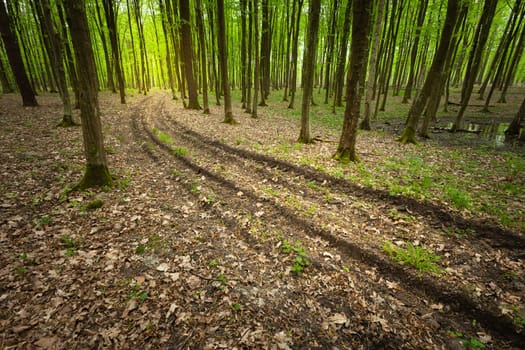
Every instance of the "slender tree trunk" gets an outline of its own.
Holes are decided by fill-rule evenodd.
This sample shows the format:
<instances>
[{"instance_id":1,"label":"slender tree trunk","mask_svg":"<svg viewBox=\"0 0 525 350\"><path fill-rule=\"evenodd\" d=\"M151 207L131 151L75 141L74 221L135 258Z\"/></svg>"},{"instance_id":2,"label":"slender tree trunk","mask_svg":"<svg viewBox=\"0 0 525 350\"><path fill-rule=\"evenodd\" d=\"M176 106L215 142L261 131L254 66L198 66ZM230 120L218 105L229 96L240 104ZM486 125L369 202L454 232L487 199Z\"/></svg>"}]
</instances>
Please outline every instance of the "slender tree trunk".
<instances>
[{"instance_id":1,"label":"slender tree trunk","mask_svg":"<svg viewBox=\"0 0 525 350\"><path fill-rule=\"evenodd\" d=\"M519 136L520 134L521 125L525 119L525 97L522 102L521 106L518 112L515 116L512 121L509 125L505 132L506 135L515 136Z\"/></svg>"},{"instance_id":2,"label":"slender tree trunk","mask_svg":"<svg viewBox=\"0 0 525 350\"><path fill-rule=\"evenodd\" d=\"M348 39L350 32L350 26L352 14L352 0L347 0L342 34L340 38L340 51L337 66L335 81L335 88L334 105L338 107L343 106L342 98L343 94L345 71L345 67L347 59ZM335 113L335 107L334 110Z\"/></svg>"},{"instance_id":3,"label":"slender tree trunk","mask_svg":"<svg viewBox=\"0 0 525 350\"><path fill-rule=\"evenodd\" d=\"M187 108L192 109L201 109L199 103L196 83L194 77L193 70L192 37L190 23L190 15L189 0L179 0L179 6L181 22L180 29L181 27L181 40L182 58L188 90L188 95L189 99Z\"/></svg>"},{"instance_id":4,"label":"slender tree trunk","mask_svg":"<svg viewBox=\"0 0 525 350\"><path fill-rule=\"evenodd\" d=\"M326 60L325 77L324 81L325 95L325 99L324 103L328 105L329 96L330 94L332 66L334 47L336 31L336 22L339 4L339 0L333 0L333 5L331 17L330 30L328 37Z\"/></svg>"},{"instance_id":5,"label":"slender tree trunk","mask_svg":"<svg viewBox=\"0 0 525 350\"><path fill-rule=\"evenodd\" d=\"M490 29L497 5L498 0L486 0L480 20L477 27L473 41L473 46L470 53L468 61L464 80L462 90L462 94L461 106L456 117L451 130L453 133L459 129L473 90L475 79L478 73L480 66L482 54L490 31Z\"/></svg>"},{"instance_id":6,"label":"slender tree trunk","mask_svg":"<svg viewBox=\"0 0 525 350\"><path fill-rule=\"evenodd\" d=\"M285 58L285 81L283 98L282 102L288 101L288 91L290 83L290 66L291 68L290 59L290 48L293 35L294 32L293 28L295 9L296 4L296 0L292 0L292 9L290 17L289 1L291 0L286 0L286 19L287 29L286 27L287 33L286 47Z\"/></svg>"},{"instance_id":7,"label":"slender tree trunk","mask_svg":"<svg viewBox=\"0 0 525 350\"><path fill-rule=\"evenodd\" d=\"M298 41L300 26L301 15L302 7L304 0L298 0L296 20L294 31L294 42L292 48L292 58L291 62L293 66L291 74L290 95L290 102L288 108L293 110L294 106L296 89L297 81L297 71L298 49Z\"/></svg>"},{"instance_id":8,"label":"slender tree trunk","mask_svg":"<svg viewBox=\"0 0 525 350\"><path fill-rule=\"evenodd\" d=\"M2 88L2 92L5 94L14 92L14 90L8 78L4 63L0 58L0 80Z\"/></svg>"},{"instance_id":9,"label":"slender tree trunk","mask_svg":"<svg viewBox=\"0 0 525 350\"><path fill-rule=\"evenodd\" d=\"M385 0L379 0L378 5L375 23L374 33L371 50L369 68L369 72L367 81L365 85L365 90L364 113L363 119L360 125L360 129L365 130L371 130L370 120L371 102L373 99L373 83L375 79L377 58L378 58L379 41L382 29L383 15L384 6Z\"/></svg>"},{"instance_id":10,"label":"slender tree trunk","mask_svg":"<svg viewBox=\"0 0 525 350\"><path fill-rule=\"evenodd\" d=\"M351 161L355 162L359 161L355 148L358 122L360 111L362 89L358 86L362 80L362 74L366 76L369 46L369 40L373 2L366 0L354 0L353 5L353 11L354 19L352 25L352 40L350 66L350 70L347 77L347 82L346 105L342 131L337 150L333 157L343 163L347 163Z\"/></svg>"},{"instance_id":11,"label":"slender tree trunk","mask_svg":"<svg viewBox=\"0 0 525 350\"><path fill-rule=\"evenodd\" d=\"M116 89L114 81L114 72L111 59L110 58L110 54L109 49L107 44L106 33L104 29L104 25L102 19L100 6L99 1L96 1L96 12L97 16L98 30L101 41L103 48L104 56L106 65L107 77L107 87L114 93L116 93Z\"/></svg>"},{"instance_id":12,"label":"slender tree trunk","mask_svg":"<svg viewBox=\"0 0 525 350\"><path fill-rule=\"evenodd\" d=\"M269 7L268 0L262 0L262 18L261 45L260 63L261 81L261 100L258 106L267 106L265 101L269 94L270 78L270 65L271 43L271 35L269 19Z\"/></svg>"},{"instance_id":13,"label":"slender tree trunk","mask_svg":"<svg viewBox=\"0 0 525 350\"><path fill-rule=\"evenodd\" d=\"M220 65L221 69L221 77L222 85L224 96L224 106L225 116L223 122L229 124L235 124L237 123L233 116L230 91L230 87L228 79L228 68L227 55L228 55L226 43L227 43L225 23L224 12L224 0L217 0L217 11L218 33L218 38L219 60Z\"/></svg>"},{"instance_id":14,"label":"slender tree trunk","mask_svg":"<svg viewBox=\"0 0 525 350\"><path fill-rule=\"evenodd\" d=\"M120 51L118 43L116 22L116 18L114 10L114 4L113 0L103 0L104 7L111 45L113 58L113 63L117 77L119 88L120 100L122 104L126 104L125 95L125 87L124 76L122 70L122 65L120 55Z\"/></svg>"},{"instance_id":15,"label":"slender tree trunk","mask_svg":"<svg viewBox=\"0 0 525 350\"><path fill-rule=\"evenodd\" d=\"M247 90L246 93L246 104L245 113L252 113L252 97L251 93L252 81L252 63L253 41L253 0L248 0L248 36L247 59L247 63L248 61L246 73L247 74L246 79Z\"/></svg>"},{"instance_id":16,"label":"slender tree trunk","mask_svg":"<svg viewBox=\"0 0 525 350\"><path fill-rule=\"evenodd\" d=\"M64 66L62 50L62 40L54 25L51 9L51 4L49 0L39 0L34 2L37 12L44 41L50 60L52 63L52 67L59 91L60 96L63 104L63 115L62 120L59 126L66 127L75 125L72 118L72 110Z\"/></svg>"},{"instance_id":17,"label":"slender tree trunk","mask_svg":"<svg viewBox=\"0 0 525 350\"><path fill-rule=\"evenodd\" d=\"M93 51L90 38L84 0L64 0L64 5L67 14L67 18L74 47L77 65L83 69L79 69L79 78L81 94L80 102L82 131L86 161L86 170L83 178L75 188L82 189L100 186L112 186L113 182L107 166L106 154L104 148L101 122L99 114L98 98L96 72Z\"/></svg>"},{"instance_id":18,"label":"slender tree trunk","mask_svg":"<svg viewBox=\"0 0 525 350\"><path fill-rule=\"evenodd\" d=\"M307 41L303 61L303 92L301 118L301 128L298 142L303 143L311 143L312 139L310 135L310 123L309 116L313 87L314 72L315 66L315 61L317 53L318 36L321 0L310 0L309 7L308 22Z\"/></svg>"},{"instance_id":19,"label":"slender tree trunk","mask_svg":"<svg viewBox=\"0 0 525 350\"><path fill-rule=\"evenodd\" d=\"M253 16L254 36L253 45L255 54L254 81L254 90L251 117L256 119L258 116L257 112L258 100L258 95L260 87L260 67L259 44L259 32L258 9L258 0L253 0Z\"/></svg>"},{"instance_id":20,"label":"slender tree trunk","mask_svg":"<svg viewBox=\"0 0 525 350\"><path fill-rule=\"evenodd\" d=\"M432 91L433 85L439 83L442 69L445 63L446 57L450 42L459 14L458 7L459 0L448 0L447 13L439 44L429 71L424 84L420 92L417 97L413 102L409 111L407 124L399 140L402 144L411 143L417 143L415 137L416 130L419 119L427 103L429 97Z\"/></svg>"},{"instance_id":21,"label":"slender tree trunk","mask_svg":"<svg viewBox=\"0 0 525 350\"><path fill-rule=\"evenodd\" d=\"M246 110L247 74L247 56L246 25L247 0L240 0L241 24L241 98L242 108Z\"/></svg>"},{"instance_id":22,"label":"slender tree trunk","mask_svg":"<svg viewBox=\"0 0 525 350\"><path fill-rule=\"evenodd\" d=\"M168 30L168 22L167 18L168 14L166 12L166 8L164 4L164 0L159 0L159 6L162 19L162 27L164 35L164 41L166 48L166 62L168 75L169 85L170 89L172 93L172 99L177 100L174 80L173 73L173 69L171 57L170 42L170 30Z\"/></svg>"},{"instance_id":23,"label":"slender tree trunk","mask_svg":"<svg viewBox=\"0 0 525 350\"><path fill-rule=\"evenodd\" d=\"M4 2L0 0L0 32L10 64L22 97L23 105L26 106L37 106L38 104L36 100L35 93L30 83L26 73L21 55L20 48L16 39L16 37L10 26L10 21Z\"/></svg>"},{"instance_id":24,"label":"slender tree trunk","mask_svg":"<svg viewBox=\"0 0 525 350\"><path fill-rule=\"evenodd\" d=\"M506 103L506 94L508 89L512 83L515 73L522 55L525 44L525 26L523 26L519 40L511 61L509 71L505 79L502 90L500 98L497 103Z\"/></svg>"},{"instance_id":25,"label":"slender tree trunk","mask_svg":"<svg viewBox=\"0 0 525 350\"><path fill-rule=\"evenodd\" d=\"M199 43L199 47L201 58L201 75L202 81L203 103L203 114L209 114L210 112L209 108L208 93L208 86L206 48L205 41L205 37L202 11L201 0L196 0L195 6L196 12L196 23L198 31Z\"/></svg>"},{"instance_id":26,"label":"slender tree trunk","mask_svg":"<svg viewBox=\"0 0 525 350\"><path fill-rule=\"evenodd\" d=\"M408 81L405 90L403 98L402 103L408 103L412 96L412 92L415 76L415 72L416 62L420 39L422 26L423 26L428 4L428 0L420 0L419 5L418 13L417 24L415 32L415 36L413 40L410 56L410 67Z\"/></svg>"}]
</instances>

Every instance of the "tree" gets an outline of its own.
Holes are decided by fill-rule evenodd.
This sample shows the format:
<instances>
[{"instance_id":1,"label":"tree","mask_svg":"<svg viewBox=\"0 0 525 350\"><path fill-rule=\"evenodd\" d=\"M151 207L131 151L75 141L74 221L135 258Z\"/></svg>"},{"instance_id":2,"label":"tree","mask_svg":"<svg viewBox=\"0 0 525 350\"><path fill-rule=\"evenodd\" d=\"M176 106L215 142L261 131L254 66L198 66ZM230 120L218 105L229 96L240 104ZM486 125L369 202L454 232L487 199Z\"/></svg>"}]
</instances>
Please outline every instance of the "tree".
<instances>
[{"instance_id":1,"label":"tree","mask_svg":"<svg viewBox=\"0 0 525 350\"><path fill-rule=\"evenodd\" d=\"M192 36L190 22L190 15L189 0L180 0L179 5L181 23L180 27L181 33L181 44L182 58L187 85L189 98L187 109L201 109L198 100L197 86L194 78L193 71Z\"/></svg>"},{"instance_id":2,"label":"tree","mask_svg":"<svg viewBox=\"0 0 525 350\"><path fill-rule=\"evenodd\" d=\"M497 5L498 0L486 0L480 20L477 27L473 41L473 46L470 53L464 80L461 95L461 106L451 130L454 132L458 130L467 107L472 93L474 84L481 62L482 53L489 35L490 29Z\"/></svg>"},{"instance_id":3,"label":"tree","mask_svg":"<svg viewBox=\"0 0 525 350\"><path fill-rule=\"evenodd\" d=\"M103 2L105 13L107 25L109 33L113 59L113 63L117 77L119 88L120 99L122 104L126 104L125 97L125 87L124 76L122 70L122 64L120 56L120 51L118 43L116 22L116 18L114 10L114 4L113 0L103 0Z\"/></svg>"},{"instance_id":4,"label":"tree","mask_svg":"<svg viewBox=\"0 0 525 350\"><path fill-rule=\"evenodd\" d=\"M94 57L85 9L85 0L64 0L64 4L67 16L67 21L69 26L77 63L78 66L83 68L78 70L79 78L81 120L84 148L84 152L86 159L86 167L84 175L82 179L75 187L79 189L102 186L113 186L113 182L107 166L107 161L103 141L101 122L99 114L97 84L98 86Z\"/></svg>"},{"instance_id":5,"label":"tree","mask_svg":"<svg viewBox=\"0 0 525 350\"><path fill-rule=\"evenodd\" d=\"M433 61L422 88L420 92L412 104L408 113L407 124L402 134L398 140L403 144L410 143L417 143L415 136L419 119L427 103L433 88L434 84L440 84L441 78L441 72L445 63L450 41L459 15L458 6L459 0L449 0L448 2L446 18L440 39L438 48L434 56Z\"/></svg>"},{"instance_id":6,"label":"tree","mask_svg":"<svg viewBox=\"0 0 525 350\"><path fill-rule=\"evenodd\" d=\"M372 7L373 2L366 0L354 0L353 5L352 42L351 50L350 67L347 78L347 82L346 105L345 109L343 127L338 147L336 152L333 157L343 163L360 161L355 149L357 126L359 117L362 91L359 86L363 75L366 75L369 44L369 37Z\"/></svg>"},{"instance_id":7,"label":"tree","mask_svg":"<svg viewBox=\"0 0 525 350\"><path fill-rule=\"evenodd\" d=\"M303 92L301 118L301 127L298 142L303 143L311 143L309 113L313 89L313 85L315 62L317 51L317 46L320 12L321 0L310 0L309 8L308 21L307 41L304 55L303 68Z\"/></svg>"},{"instance_id":8,"label":"tree","mask_svg":"<svg viewBox=\"0 0 525 350\"><path fill-rule=\"evenodd\" d=\"M219 58L221 70L221 75L222 85L224 96L224 106L225 116L223 122L229 124L235 124L237 123L233 116L231 101L230 88L228 78L228 74L227 55L225 23L224 14L224 0L217 0L217 10L218 32L218 38Z\"/></svg>"},{"instance_id":9,"label":"tree","mask_svg":"<svg viewBox=\"0 0 525 350\"><path fill-rule=\"evenodd\" d=\"M505 131L506 136L507 135L514 136L519 136L520 134L521 125L525 119L525 97L522 102L521 106L518 112L513 119L508 127ZM525 134L525 131L522 133Z\"/></svg>"},{"instance_id":10,"label":"tree","mask_svg":"<svg viewBox=\"0 0 525 350\"><path fill-rule=\"evenodd\" d=\"M373 84L375 80L376 74L376 65L378 56L379 40L382 28L382 20L384 4L385 0L379 0L377 7L377 11L376 15L374 33L372 41L372 45L370 57L369 70L368 77L365 86L364 114L363 119L359 127L363 130L371 130L370 119L370 105L373 98Z\"/></svg>"},{"instance_id":11,"label":"tree","mask_svg":"<svg viewBox=\"0 0 525 350\"><path fill-rule=\"evenodd\" d=\"M42 31L47 52L52 63L52 67L62 101L63 105L63 115L61 123L58 125L65 127L76 125L73 121L72 116L72 108L67 84L66 75L64 68L63 51L62 39L54 26L51 9L51 4L49 0L39 0L34 2Z\"/></svg>"},{"instance_id":12,"label":"tree","mask_svg":"<svg viewBox=\"0 0 525 350\"><path fill-rule=\"evenodd\" d=\"M199 43L199 48L201 59L201 76L203 96L203 114L210 114L209 108L208 93L207 63L206 54L205 35L204 30L201 0L196 0L195 6L196 12L196 23L198 31Z\"/></svg>"},{"instance_id":13,"label":"tree","mask_svg":"<svg viewBox=\"0 0 525 350\"><path fill-rule=\"evenodd\" d=\"M33 88L30 83L25 70L21 54L20 48L16 39L16 37L12 30L9 17L5 6L4 1L0 1L0 32L13 73L21 94L24 107L25 106L38 106Z\"/></svg>"}]
</instances>

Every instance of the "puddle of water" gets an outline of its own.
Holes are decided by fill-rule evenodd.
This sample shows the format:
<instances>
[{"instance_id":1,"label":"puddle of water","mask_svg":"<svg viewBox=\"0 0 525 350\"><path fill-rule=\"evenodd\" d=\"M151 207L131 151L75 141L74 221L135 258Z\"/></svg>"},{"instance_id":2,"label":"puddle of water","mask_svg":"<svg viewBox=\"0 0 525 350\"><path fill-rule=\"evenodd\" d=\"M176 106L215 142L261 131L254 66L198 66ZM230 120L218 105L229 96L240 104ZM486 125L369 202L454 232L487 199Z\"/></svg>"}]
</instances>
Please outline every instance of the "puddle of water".
<instances>
[{"instance_id":1,"label":"puddle of water","mask_svg":"<svg viewBox=\"0 0 525 350\"><path fill-rule=\"evenodd\" d=\"M481 137L492 142L495 147L500 147L505 145L505 131L508 127L510 123L501 123L493 121L493 122L481 124L482 123L466 123L461 125L460 129L473 133L477 134ZM446 125L446 129L452 129L453 123L451 122Z\"/></svg>"}]
</instances>

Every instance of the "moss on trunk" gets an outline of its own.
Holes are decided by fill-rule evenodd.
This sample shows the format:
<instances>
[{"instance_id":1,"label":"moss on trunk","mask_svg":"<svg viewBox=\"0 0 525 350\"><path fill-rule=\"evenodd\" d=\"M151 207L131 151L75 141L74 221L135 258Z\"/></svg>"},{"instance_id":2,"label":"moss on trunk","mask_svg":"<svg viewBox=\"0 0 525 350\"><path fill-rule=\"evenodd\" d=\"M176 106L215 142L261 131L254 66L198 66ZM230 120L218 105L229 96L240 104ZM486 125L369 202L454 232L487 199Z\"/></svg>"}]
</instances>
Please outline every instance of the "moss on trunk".
<instances>
[{"instance_id":1,"label":"moss on trunk","mask_svg":"<svg viewBox=\"0 0 525 350\"><path fill-rule=\"evenodd\" d=\"M403 134L396 140L404 144L410 143L414 144L418 144L415 137L415 130L411 127L407 126L404 131Z\"/></svg>"},{"instance_id":2,"label":"moss on trunk","mask_svg":"<svg viewBox=\"0 0 525 350\"><path fill-rule=\"evenodd\" d=\"M352 162L356 163L361 161L359 157L355 152L354 150L351 150L347 148L343 149L341 149L336 152L333 156L333 158L343 164L347 164L351 162Z\"/></svg>"},{"instance_id":3,"label":"moss on trunk","mask_svg":"<svg viewBox=\"0 0 525 350\"><path fill-rule=\"evenodd\" d=\"M90 165L86 165L86 170L82 179L78 184L74 186L74 190L83 190L88 188L97 187L101 187L106 186L113 187L114 183L107 166L103 165Z\"/></svg>"},{"instance_id":4,"label":"moss on trunk","mask_svg":"<svg viewBox=\"0 0 525 350\"><path fill-rule=\"evenodd\" d=\"M77 126L80 124L75 123L71 115L63 115L62 121L56 126L61 127L70 127Z\"/></svg>"}]
</instances>

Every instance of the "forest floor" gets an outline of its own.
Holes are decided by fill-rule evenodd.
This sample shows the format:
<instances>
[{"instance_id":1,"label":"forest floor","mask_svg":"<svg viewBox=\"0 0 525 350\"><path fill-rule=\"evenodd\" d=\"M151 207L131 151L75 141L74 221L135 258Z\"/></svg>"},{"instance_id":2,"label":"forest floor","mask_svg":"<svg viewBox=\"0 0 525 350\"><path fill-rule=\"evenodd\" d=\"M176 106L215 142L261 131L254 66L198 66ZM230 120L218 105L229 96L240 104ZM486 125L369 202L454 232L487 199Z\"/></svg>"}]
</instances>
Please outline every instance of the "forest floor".
<instances>
[{"instance_id":1,"label":"forest floor","mask_svg":"<svg viewBox=\"0 0 525 350\"><path fill-rule=\"evenodd\" d=\"M211 105L211 115L186 110L165 91L155 91L147 96L131 95L123 106L115 95L100 93L100 105L110 169L117 183L114 188L71 193L71 187L81 178L84 166L80 128L57 128L62 108L57 95L41 94L38 108L21 108L19 95L2 95L0 99L0 349L70 348L263 349L331 348L336 349L522 349L525 342L525 162L523 145L503 143L497 135L471 128L474 133L450 134L437 127L432 138L417 145L400 145L393 134L400 130L407 106L398 104L380 115L373 132L360 132L357 144L362 163L341 165L331 159L337 145L342 109L334 116L324 106L313 107L314 145L297 145L299 110L289 110L277 97L253 119L235 104L236 126L222 124L222 107ZM470 121L495 127L502 120L508 122L518 109L516 100L508 106L497 106L490 116L469 115Z\"/></svg>"}]
</instances>

